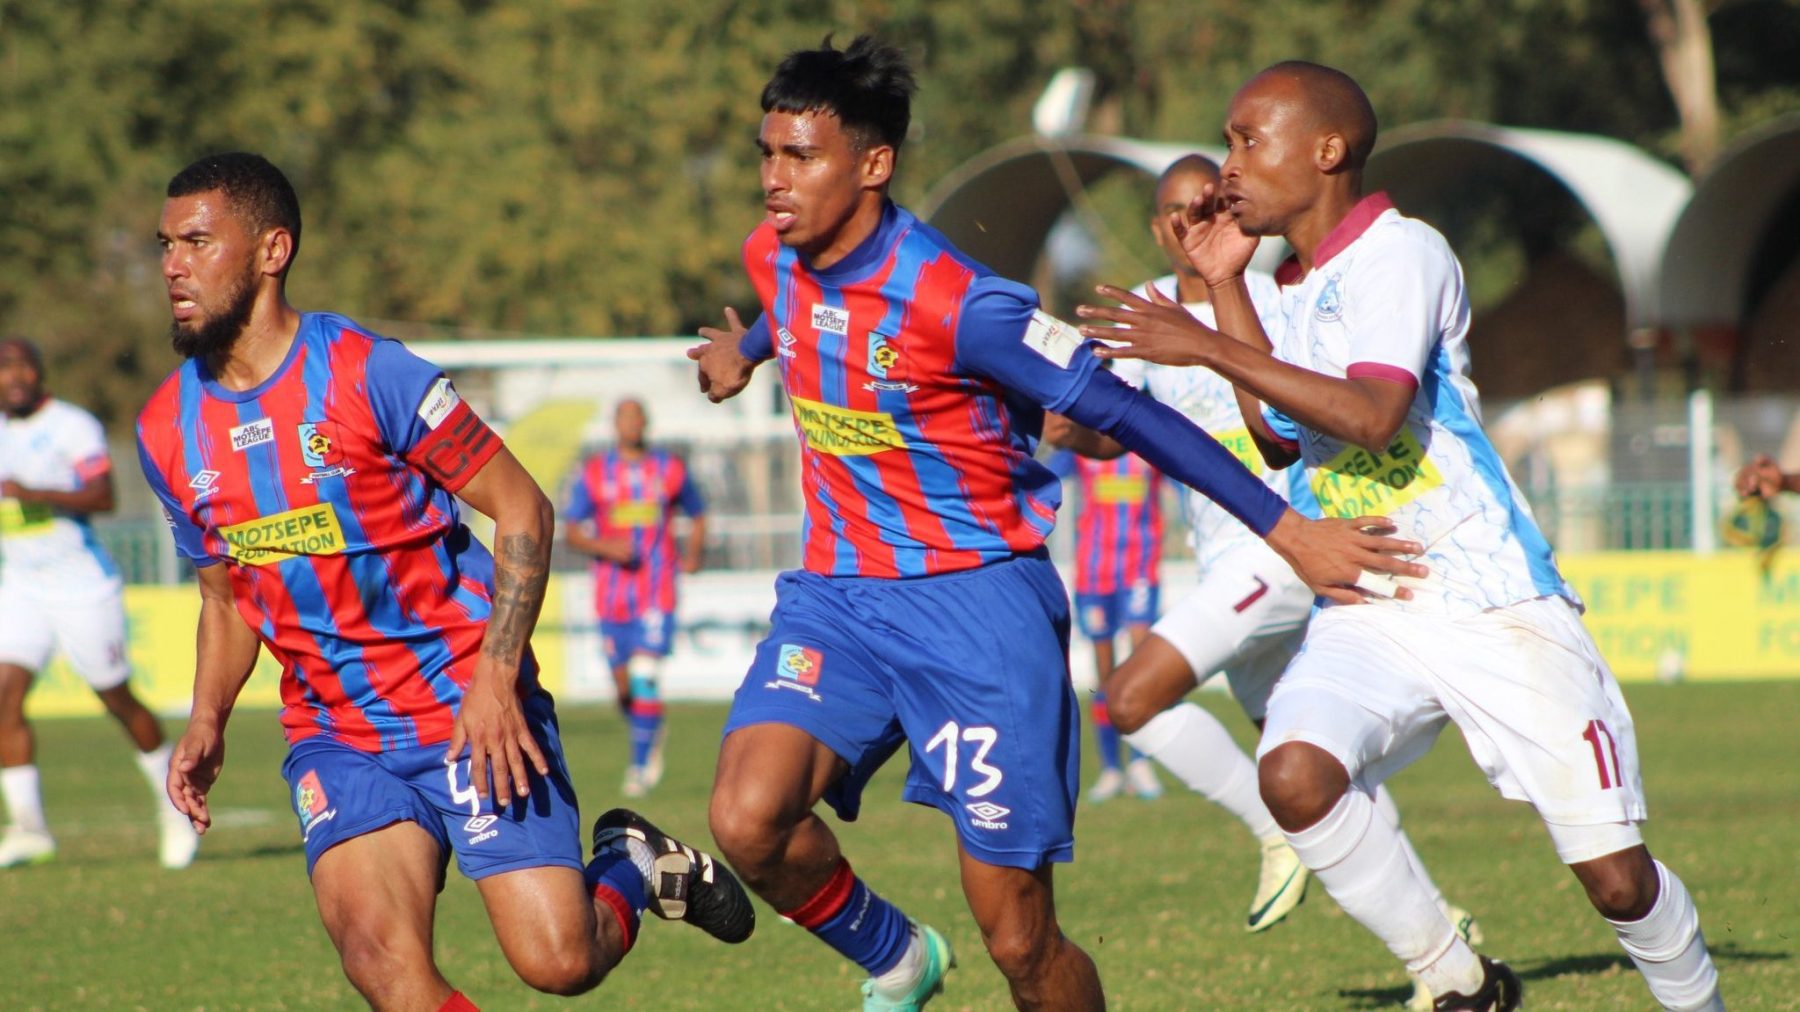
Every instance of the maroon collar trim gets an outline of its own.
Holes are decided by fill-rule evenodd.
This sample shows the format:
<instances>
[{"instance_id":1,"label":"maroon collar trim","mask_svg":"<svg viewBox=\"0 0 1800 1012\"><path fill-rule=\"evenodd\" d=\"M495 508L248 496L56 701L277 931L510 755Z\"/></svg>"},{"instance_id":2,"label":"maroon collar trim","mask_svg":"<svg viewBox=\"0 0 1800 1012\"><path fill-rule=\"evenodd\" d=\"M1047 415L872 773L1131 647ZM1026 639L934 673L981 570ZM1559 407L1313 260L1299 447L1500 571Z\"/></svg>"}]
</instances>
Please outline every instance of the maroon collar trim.
<instances>
[{"instance_id":1,"label":"maroon collar trim","mask_svg":"<svg viewBox=\"0 0 1800 1012\"><path fill-rule=\"evenodd\" d=\"M1315 268L1324 264L1348 247L1366 231L1381 214L1395 207L1385 190L1364 196L1339 223L1322 240L1315 254L1314 263ZM1296 256L1290 256L1276 271L1276 281L1285 287L1296 283L1304 276Z\"/></svg>"}]
</instances>

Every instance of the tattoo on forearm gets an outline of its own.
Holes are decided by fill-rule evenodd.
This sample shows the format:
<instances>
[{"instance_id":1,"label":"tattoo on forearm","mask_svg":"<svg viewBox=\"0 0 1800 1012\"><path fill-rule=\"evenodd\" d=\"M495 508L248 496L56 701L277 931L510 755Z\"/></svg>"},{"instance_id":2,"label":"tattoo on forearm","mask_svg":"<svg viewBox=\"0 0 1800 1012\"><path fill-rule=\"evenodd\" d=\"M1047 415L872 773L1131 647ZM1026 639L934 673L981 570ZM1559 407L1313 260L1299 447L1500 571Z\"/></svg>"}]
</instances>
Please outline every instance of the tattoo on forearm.
<instances>
[{"instance_id":1,"label":"tattoo on forearm","mask_svg":"<svg viewBox=\"0 0 1800 1012\"><path fill-rule=\"evenodd\" d=\"M491 658L511 662L518 659L530 637L545 596L549 572L548 545L532 535L523 533L504 536L499 540L495 566L495 594L482 647L483 653Z\"/></svg>"}]
</instances>

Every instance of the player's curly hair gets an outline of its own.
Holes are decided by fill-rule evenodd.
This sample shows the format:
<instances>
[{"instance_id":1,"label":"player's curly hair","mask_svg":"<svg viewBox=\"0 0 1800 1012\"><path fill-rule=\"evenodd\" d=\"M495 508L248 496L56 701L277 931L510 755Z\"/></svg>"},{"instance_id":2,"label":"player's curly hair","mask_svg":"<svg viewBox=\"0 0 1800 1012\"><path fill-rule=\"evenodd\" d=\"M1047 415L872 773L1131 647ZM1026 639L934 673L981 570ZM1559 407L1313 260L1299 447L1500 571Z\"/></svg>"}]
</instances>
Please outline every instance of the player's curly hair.
<instances>
[{"instance_id":1,"label":"player's curly hair","mask_svg":"<svg viewBox=\"0 0 1800 1012\"><path fill-rule=\"evenodd\" d=\"M217 190L223 192L232 210L252 234L259 235L271 228L281 227L292 235L293 252L288 261L289 267L298 254L301 234L301 215L297 194L282 171L260 154L244 152L227 152L204 156L181 170L169 182L165 196L174 198Z\"/></svg>"},{"instance_id":2,"label":"player's curly hair","mask_svg":"<svg viewBox=\"0 0 1800 1012\"><path fill-rule=\"evenodd\" d=\"M845 50L837 50L828 34L818 49L794 51L784 58L762 92L761 105L764 112L806 113L828 112L836 116L860 151L881 144L898 150L907 134L910 123L910 100L917 87L914 75L903 52L868 35L858 35Z\"/></svg>"}]
</instances>

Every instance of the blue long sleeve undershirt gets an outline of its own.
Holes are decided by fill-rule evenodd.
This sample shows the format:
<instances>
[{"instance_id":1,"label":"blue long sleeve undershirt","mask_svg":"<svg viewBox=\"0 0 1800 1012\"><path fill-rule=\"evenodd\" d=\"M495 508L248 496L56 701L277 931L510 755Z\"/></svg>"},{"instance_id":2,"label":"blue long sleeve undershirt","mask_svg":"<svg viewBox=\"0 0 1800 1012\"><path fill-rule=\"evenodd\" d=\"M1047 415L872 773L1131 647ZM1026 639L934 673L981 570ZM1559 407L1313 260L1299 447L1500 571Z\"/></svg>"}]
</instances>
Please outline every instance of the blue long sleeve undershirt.
<instances>
[{"instance_id":1,"label":"blue long sleeve undershirt","mask_svg":"<svg viewBox=\"0 0 1800 1012\"><path fill-rule=\"evenodd\" d=\"M1266 537L1287 510L1287 503L1241 464L1229 451L1178 411L1159 402L1106 371L1097 371L1076 398L1061 411L1075 422L1107 434L1170 477L1190 487L1218 503L1260 537Z\"/></svg>"}]
</instances>

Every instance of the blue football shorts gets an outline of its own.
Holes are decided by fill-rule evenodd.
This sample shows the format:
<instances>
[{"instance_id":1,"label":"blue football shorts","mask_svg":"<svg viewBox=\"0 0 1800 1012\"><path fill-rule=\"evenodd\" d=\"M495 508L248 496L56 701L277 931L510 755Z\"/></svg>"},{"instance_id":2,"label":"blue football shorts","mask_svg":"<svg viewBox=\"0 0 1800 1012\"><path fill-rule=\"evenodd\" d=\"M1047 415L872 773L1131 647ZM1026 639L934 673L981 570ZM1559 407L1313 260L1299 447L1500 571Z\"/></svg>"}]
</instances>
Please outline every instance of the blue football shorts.
<instances>
[{"instance_id":1,"label":"blue football shorts","mask_svg":"<svg viewBox=\"0 0 1800 1012\"><path fill-rule=\"evenodd\" d=\"M651 610L634 619L622 622L600 621L600 629L604 650L609 665L616 668L624 666L633 655L642 654L660 658L667 656L671 648L676 626L675 613Z\"/></svg>"},{"instance_id":2,"label":"blue football shorts","mask_svg":"<svg viewBox=\"0 0 1800 1012\"><path fill-rule=\"evenodd\" d=\"M850 769L824 796L842 818L853 821L869 778L903 743L909 745L911 765L902 794L906 800L938 808L950 817L965 848L984 863L1025 868L1072 859L1080 715L1068 675L1069 601L1055 568L1041 553L957 573L909 579L833 578L799 570L779 576L772 626L735 698L724 733L767 722L795 726L831 748Z\"/></svg>"},{"instance_id":3,"label":"blue football shorts","mask_svg":"<svg viewBox=\"0 0 1800 1012\"><path fill-rule=\"evenodd\" d=\"M1078 592L1075 596L1076 613L1083 636L1091 640L1110 640L1122 629L1137 626L1148 627L1154 624L1159 610L1159 585L1154 583L1139 583L1108 594L1087 594Z\"/></svg>"},{"instance_id":4,"label":"blue football shorts","mask_svg":"<svg viewBox=\"0 0 1800 1012\"><path fill-rule=\"evenodd\" d=\"M473 880L509 871L544 866L583 867L578 805L565 763L551 696L540 688L524 700L525 715L552 770L548 778L529 772L529 795L496 812L492 797L481 798L470 783L468 750L453 762L445 762L445 743L367 752L321 736L304 740L292 747L282 767L302 835L309 877L320 856L334 845L402 821L413 821L437 840L444 865L454 852L460 872Z\"/></svg>"}]
</instances>

